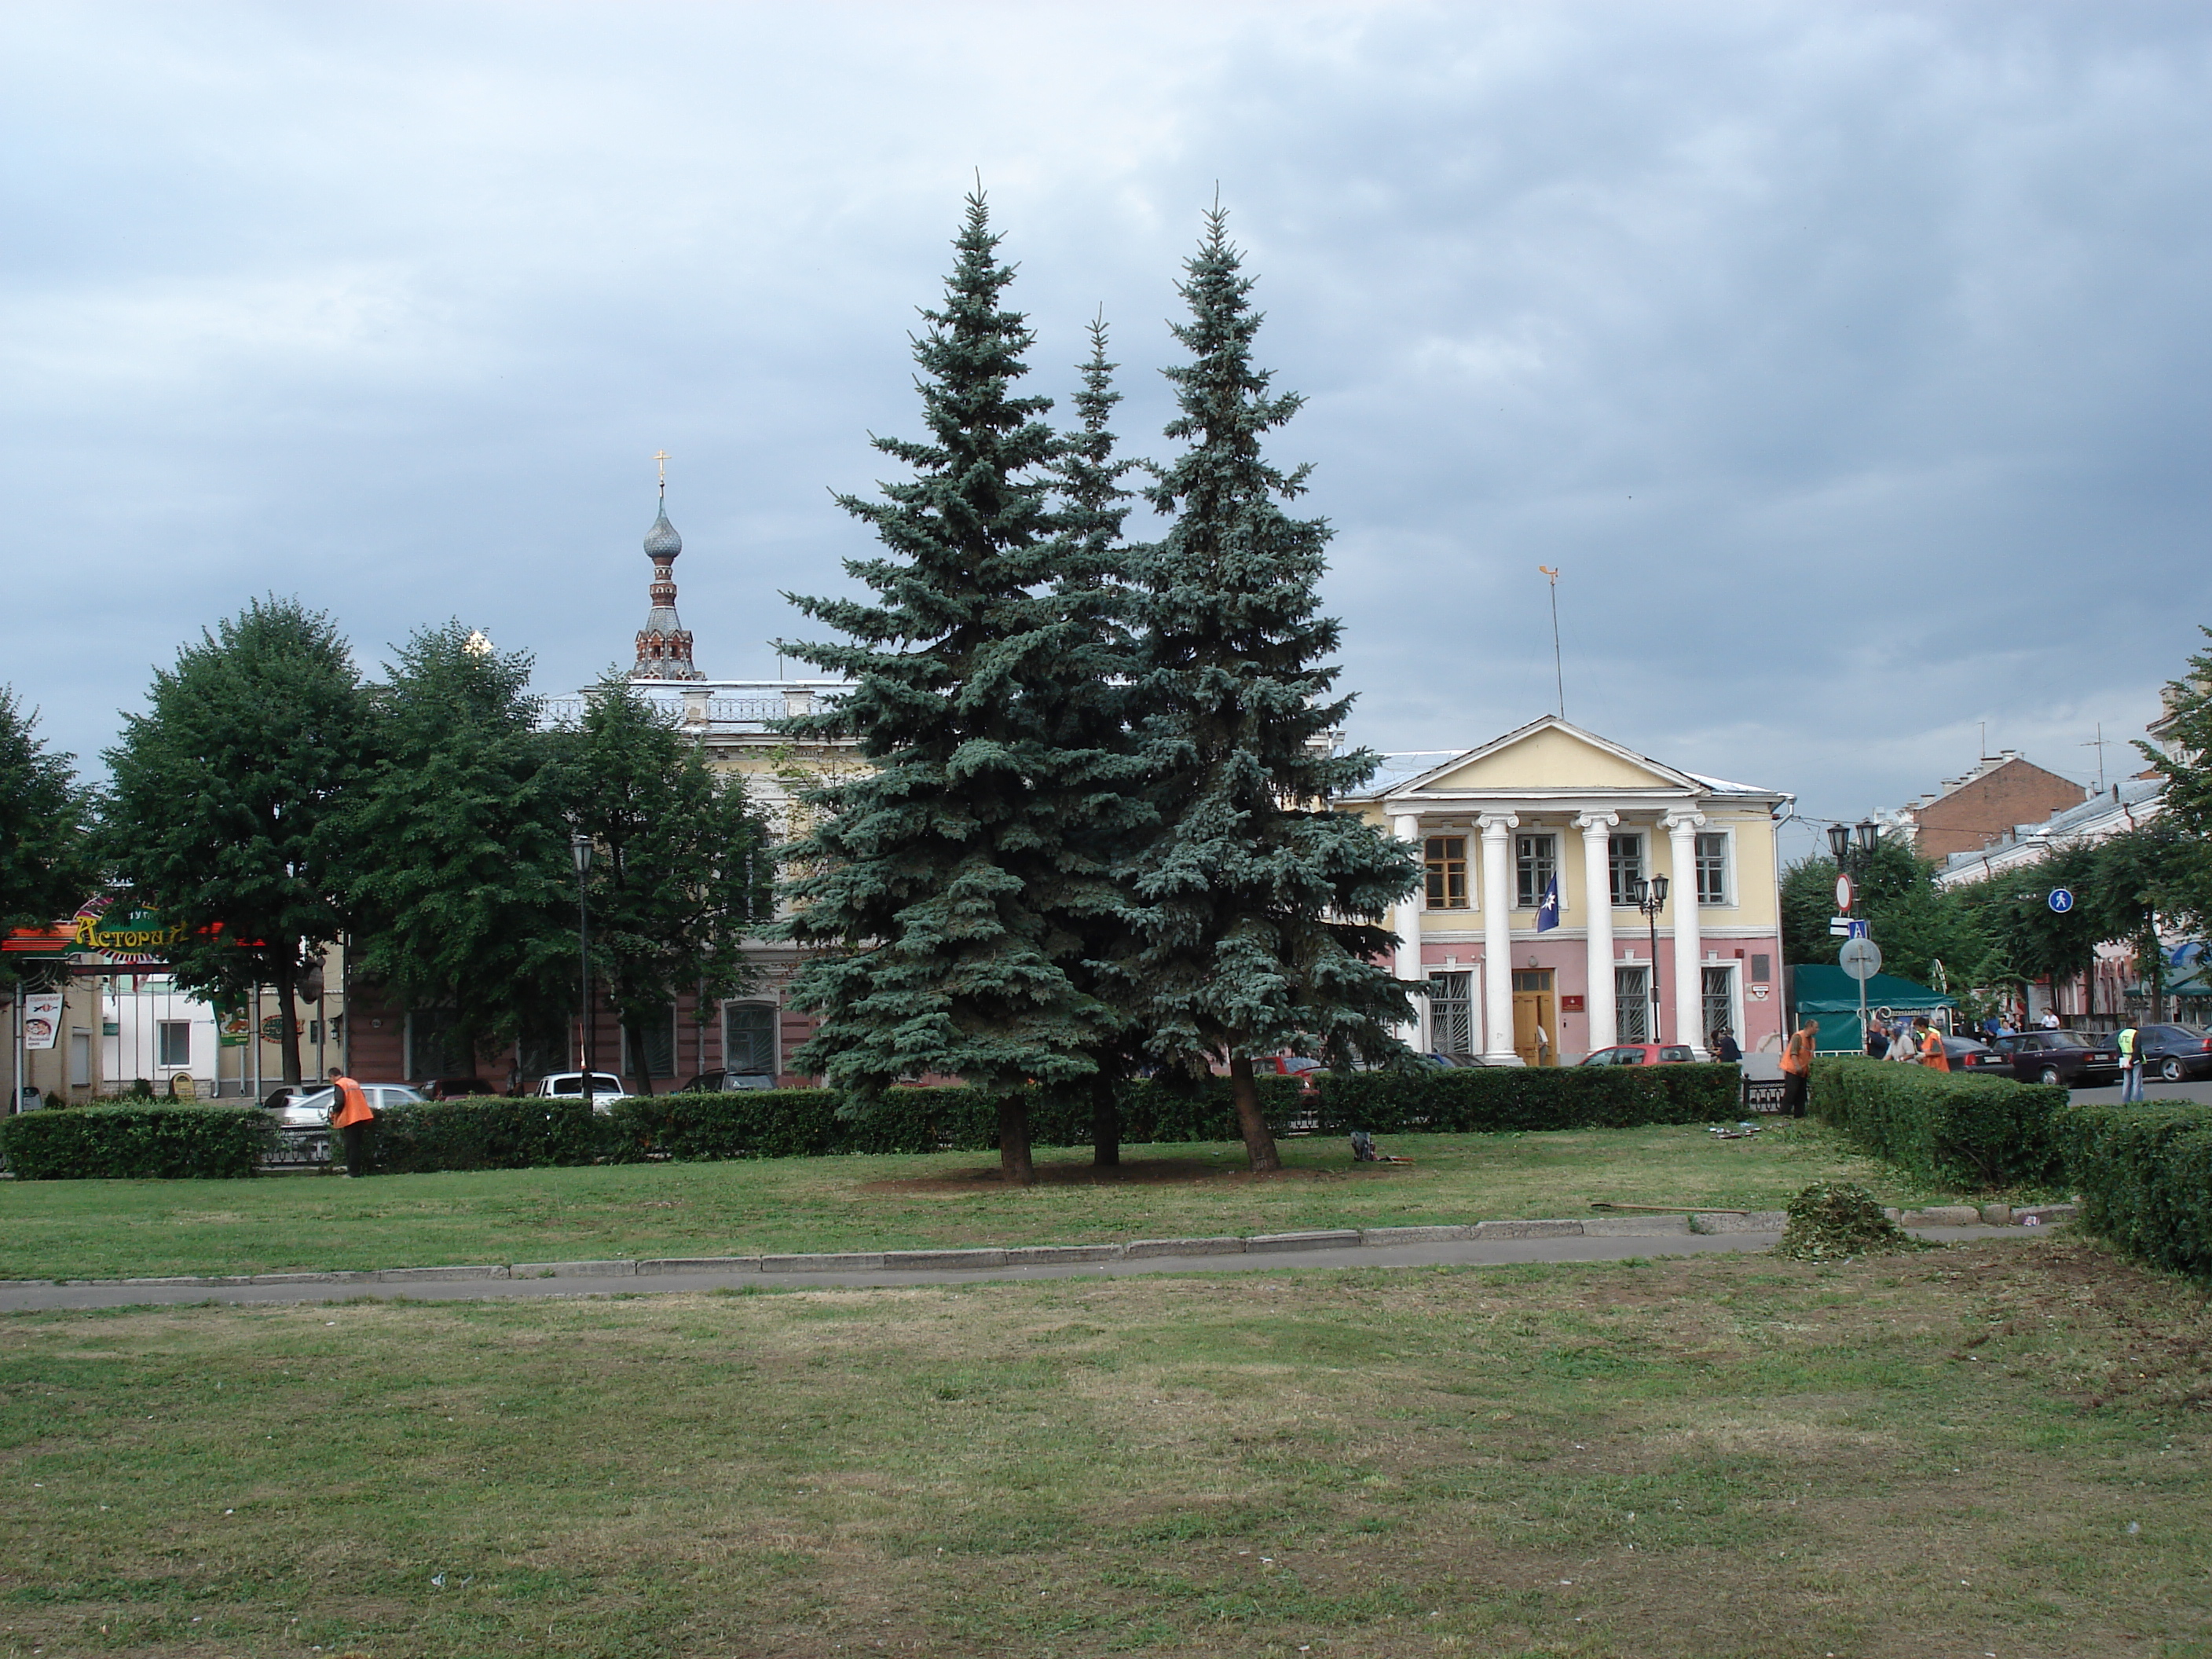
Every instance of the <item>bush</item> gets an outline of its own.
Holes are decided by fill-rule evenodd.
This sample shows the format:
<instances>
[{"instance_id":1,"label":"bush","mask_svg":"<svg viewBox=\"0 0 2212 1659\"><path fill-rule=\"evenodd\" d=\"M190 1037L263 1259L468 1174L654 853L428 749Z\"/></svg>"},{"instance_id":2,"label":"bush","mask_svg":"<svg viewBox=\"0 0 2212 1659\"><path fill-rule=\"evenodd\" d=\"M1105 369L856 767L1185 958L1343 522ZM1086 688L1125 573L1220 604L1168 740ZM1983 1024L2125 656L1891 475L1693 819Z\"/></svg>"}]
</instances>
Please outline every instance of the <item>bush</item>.
<instances>
[{"instance_id":1,"label":"bush","mask_svg":"<svg viewBox=\"0 0 2212 1659\"><path fill-rule=\"evenodd\" d=\"M1931 1185L1957 1190L1990 1190L2054 1183L2063 1178L2051 1117L2069 1099L2064 1087L2024 1085L2008 1079L1939 1073L1915 1066L1856 1058L1821 1059L1814 1061L1808 1090L1808 1111L1837 1128L1858 1151L1896 1164Z\"/></svg>"},{"instance_id":2,"label":"bush","mask_svg":"<svg viewBox=\"0 0 2212 1659\"><path fill-rule=\"evenodd\" d=\"M12 1171L21 1180L236 1178L252 1176L272 1130L270 1118L258 1106L131 1105L37 1111L0 1119L0 1146Z\"/></svg>"},{"instance_id":3,"label":"bush","mask_svg":"<svg viewBox=\"0 0 2212 1659\"><path fill-rule=\"evenodd\" d=\"M1741 1113L1741 1068L1732 1064L1669 1064L1652 1066L1489 1067L1373 1072L1328 1076L1321 1085L1321 1127L1328 1133L1538 1131L1720 1121L1736 1119Z\"/></svg>"},{"instance_id":4,"label":"bush","mask_svg":"<svg viewBox=\"0 0 2212 1659\"><path fill-rule=\"evenodd\" d=\"M2072 1105L2056 1114L2053 1127L2071 1183L2081 1196L2081 1224L2142 1261L2203 1280L2212 1280L2212 1105L2178 1102L2161 1105Z\"/></svg>"},{"instance_id":5,"label":"bush","mask_svg":"<svg viewBox=\"0 0 2212 1659\"><path fill-rule=\"evenodd\" d=\"M580 1097L481 1097L386 1107L377 1114L371 1138L373 1165L380 1172L394 1174L538 1167L589 1164L604 1152L605 1121L595 1119Z\"/></svg>"}]
</instances>

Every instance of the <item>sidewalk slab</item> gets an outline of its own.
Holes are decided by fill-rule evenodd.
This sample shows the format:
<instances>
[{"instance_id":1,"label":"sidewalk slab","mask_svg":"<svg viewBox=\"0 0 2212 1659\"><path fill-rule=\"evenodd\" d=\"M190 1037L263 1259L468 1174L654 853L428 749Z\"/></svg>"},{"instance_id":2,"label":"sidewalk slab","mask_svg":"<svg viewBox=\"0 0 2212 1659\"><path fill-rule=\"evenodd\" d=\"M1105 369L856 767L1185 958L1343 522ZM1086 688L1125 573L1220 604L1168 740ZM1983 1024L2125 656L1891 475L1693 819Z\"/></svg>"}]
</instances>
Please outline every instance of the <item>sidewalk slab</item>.
<instances>
[{"instance_id":1,"label":"sidewalk slab","mask_svg":"<svg viewBox=\"0 0 2212 1659\"><path fill-rule=\"evenodd\" d=\"M1361 1242L1360 1231L1356 1230L1323 1230L1249 1237L1246 1241L1247 1253L1268 1253L1358 1248Z\"/></svg>"},{"instance_id":2,"label":"sidewalk slab","mask_svg":"<svg viewBox=\"0 0 2212 1659\"><path fill-rule=\"evenodd\" d=\"M725 1256L721 1257L642 1259L636 1263L635 1272L639 1275L705 1273L738 1273L759 1271L760 1258L750 1256Z\"/></svg>"},{"instance_id":3,"label":"sidewalk slab","mask_svg":"<svg viewBox=\"0 0 2212 1659\"><path fill-rule=\"evenodd\" d=\"M883 1253L881 1262L885 1270L952 1270L991 1268L1006 1266L1006 1250L998 1248L889 1251Z\"/></svg>"},{"instance_id":4,"label":"sidewalk slab","mask_svg":"<svg viewBox=\"0 0 2212 1659\"><path fill-rule=\"evenodd\" d=\"M1247 1248L1247 1242L1243 1237L1213 1237L1141 1240L1132 1242L1125 1247L1124 1255L1128 1258L1243 1254Z\"/></svg>"},{"instance_id":5,"label":"sidewalk slab","mask_svg":"<svg viewBox=\"0 0 2212 1659\"><path fill-rule=\"evenodd\" d=\"M880 1271L884 1267L884 1253L857 1253L766 1255L757 1259L761 1273L860 1272Z\"/></svg>"},{"instance_id":6,"label":"sidewalk slab","mask_svg":"<svg viewBox=\"0 0 2212 1659\"><path fill-rule=\"evenodd\" d=\"M512 1264L509 1275L514 1278L620 1277L635 1276L641 1269L641 1264L634 1259L605 1261L580 1261Z\"/></svg>"},{"instance_id":7,"label":"sidewalk slab","mask_svg":"<svg viewBox=\"0 0 2212 1659\"><path fill-rule=\"evenodd\" d=\"M1786 1212L1780 1211L1743 1212L1697 1212L1689 1218L1692 1231L1702 1234L1721 1234L1780 1231L1787 1225Z\"/></svg>"},{"instance_id":8,"label":"sidewalk slab","mask_svg":"<svg viewBox=\"0 0 2212 1659\"><path fill-rule=\"evenodd\" d=\"M1972 1206L1958 1205L1954 1206L1935 1206L1905 1212L1899 1220L1904 1226L1963 1226L1978 1224L1982 1218L1979 1210Z\"/></svg>"},{"instance_id":9,"label":"sidewalk slab","mask_svg":"<svg viewBox=\"0 0 2212 1659\"><path fill-rule=\"evenodd\" d=\"M1483 1221L1474 1226L1471 1237L1477 1240L1534 1238L1584 1236L1584 1224L1580 1219L1563 1218Z\"/></svg>"},{"instance_id":10,"label":"sidewalk slab","mask_svg":"<svg viewBox=\"0 0 2212 1659\"><path fill-rule=\"evenodd\" d=\"M382 1269L374 1274L376 1282L434 1282L509 1278L509 1270L505 1265L483 1265Z\"/></svg>"},{"instance_id":11,"label":"sidewalk slab","mask_svg":"<svg viewBox=\"0 0 2212 1659\"><path fill-rule=\"evenodd\" d=\"M1668 1216L1629 1217L1593 1217L1581 1222L1583 1237L1662 1237L1691 1236L1692 1231L1688 1214Z\"/></svg>"},{"instance_id":12,"label":"sidewalk slab","mask_svg":"<svg viewBox=\"0 0 2212 1659\"><path fill-rule=\"evenodd\" d=\"M1007 1264L1012 1266L1037 1266L1120 1260L1124 1257L1125 1247L1118 1243L1082 1245L1010 1247L1004 1252Z\"/></svg>"},{"instance_id":13,"label":"sidewalk slab","mask_svg":"<svg viewBox=\"0 0 2212 1659\"><path fill-rule=\"evenodd\" d=\"M1473 1237L1473 1224L1413 1225L1361 1229L1360 1241L1363 1247L1372 1248L1459 1241Z\"/></svg>"}]
</instances>

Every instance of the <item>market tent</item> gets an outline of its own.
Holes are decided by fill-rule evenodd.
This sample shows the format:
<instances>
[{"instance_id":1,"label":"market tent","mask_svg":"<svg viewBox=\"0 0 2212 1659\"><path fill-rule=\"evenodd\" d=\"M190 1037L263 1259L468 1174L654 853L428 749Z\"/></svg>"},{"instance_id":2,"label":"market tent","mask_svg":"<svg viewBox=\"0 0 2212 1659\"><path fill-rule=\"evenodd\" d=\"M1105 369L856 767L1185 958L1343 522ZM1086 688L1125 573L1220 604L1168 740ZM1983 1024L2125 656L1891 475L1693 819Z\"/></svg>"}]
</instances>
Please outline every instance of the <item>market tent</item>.
<instances>
[{"instance_id":1,"label":"market tent","mask_svg":"<svg viewBox=\"0 0 2212 1659\"><path fill-rule=\"evenodd\" d=\"M1798 1020L1809 1016L1820 1023L1816 1048L1822 1052L1863 1052L1865 1038L1857 1016L1861 1000L1859 987L1838 965L1803 964L1790 967L1793 1006ZM1869 1011L1886 1006L1897 1014L1907 1016L1956 1008L1956 1000L1901 977L1878 973L1865 984L1865 1003Z\"/></svg>"}]
</instances>

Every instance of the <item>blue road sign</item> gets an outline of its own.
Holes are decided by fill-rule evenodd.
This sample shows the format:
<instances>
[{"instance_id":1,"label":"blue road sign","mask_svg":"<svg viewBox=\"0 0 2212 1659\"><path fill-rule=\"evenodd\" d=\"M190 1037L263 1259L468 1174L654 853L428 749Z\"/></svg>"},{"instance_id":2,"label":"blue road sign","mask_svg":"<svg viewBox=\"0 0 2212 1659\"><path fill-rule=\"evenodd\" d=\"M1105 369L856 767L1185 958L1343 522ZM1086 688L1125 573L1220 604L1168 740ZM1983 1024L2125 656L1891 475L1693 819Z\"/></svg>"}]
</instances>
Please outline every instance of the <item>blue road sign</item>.
<instances>
[{"instance_id":1,"label":"blue road sign","mask_svg":"<svg viewBox=\"0 0 2212 1659\"><path fill-rule=\"evenodd\" d=\"M2075 906L2075 896L2070 890L2063 887L2053 889L2049 894L2047 901L2049 908L2052 912L2063 915L2070 911Z\"/></svg>"}]
</instances>

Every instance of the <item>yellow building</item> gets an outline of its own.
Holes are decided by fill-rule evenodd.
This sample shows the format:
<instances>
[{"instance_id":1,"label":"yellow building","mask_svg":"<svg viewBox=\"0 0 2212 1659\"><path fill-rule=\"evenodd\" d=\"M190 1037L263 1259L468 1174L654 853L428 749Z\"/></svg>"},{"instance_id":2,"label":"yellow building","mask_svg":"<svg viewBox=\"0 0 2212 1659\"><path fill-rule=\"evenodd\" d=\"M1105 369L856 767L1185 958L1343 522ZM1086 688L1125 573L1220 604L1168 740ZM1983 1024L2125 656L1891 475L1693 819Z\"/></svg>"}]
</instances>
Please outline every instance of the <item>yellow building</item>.
<instances>
[{"instance_id":1,"label":"yellow building","mask_svg":"<svg viewBox=\"0 0 2212 1659\"><path fill-rule=\"evenodd\" d=\"M1390 757L1373 784L1340 804L1422 849L1424 884L1393 915L1398 977L1427 985L1420 1029L1406 1034L1422 1051L1474 1055L1490 1064L1554 1064L1631 1043L1685 1046L1704 1059L1714 1033L1727 1030L1747 1051L1778 1047L1782 1037L1781 934L1775 827L1795 798L1786 793L1680 770L1550 715L1472 750ZM1664 902L1638 908L1664 878Z\"/></svg>"}]
</instances>

